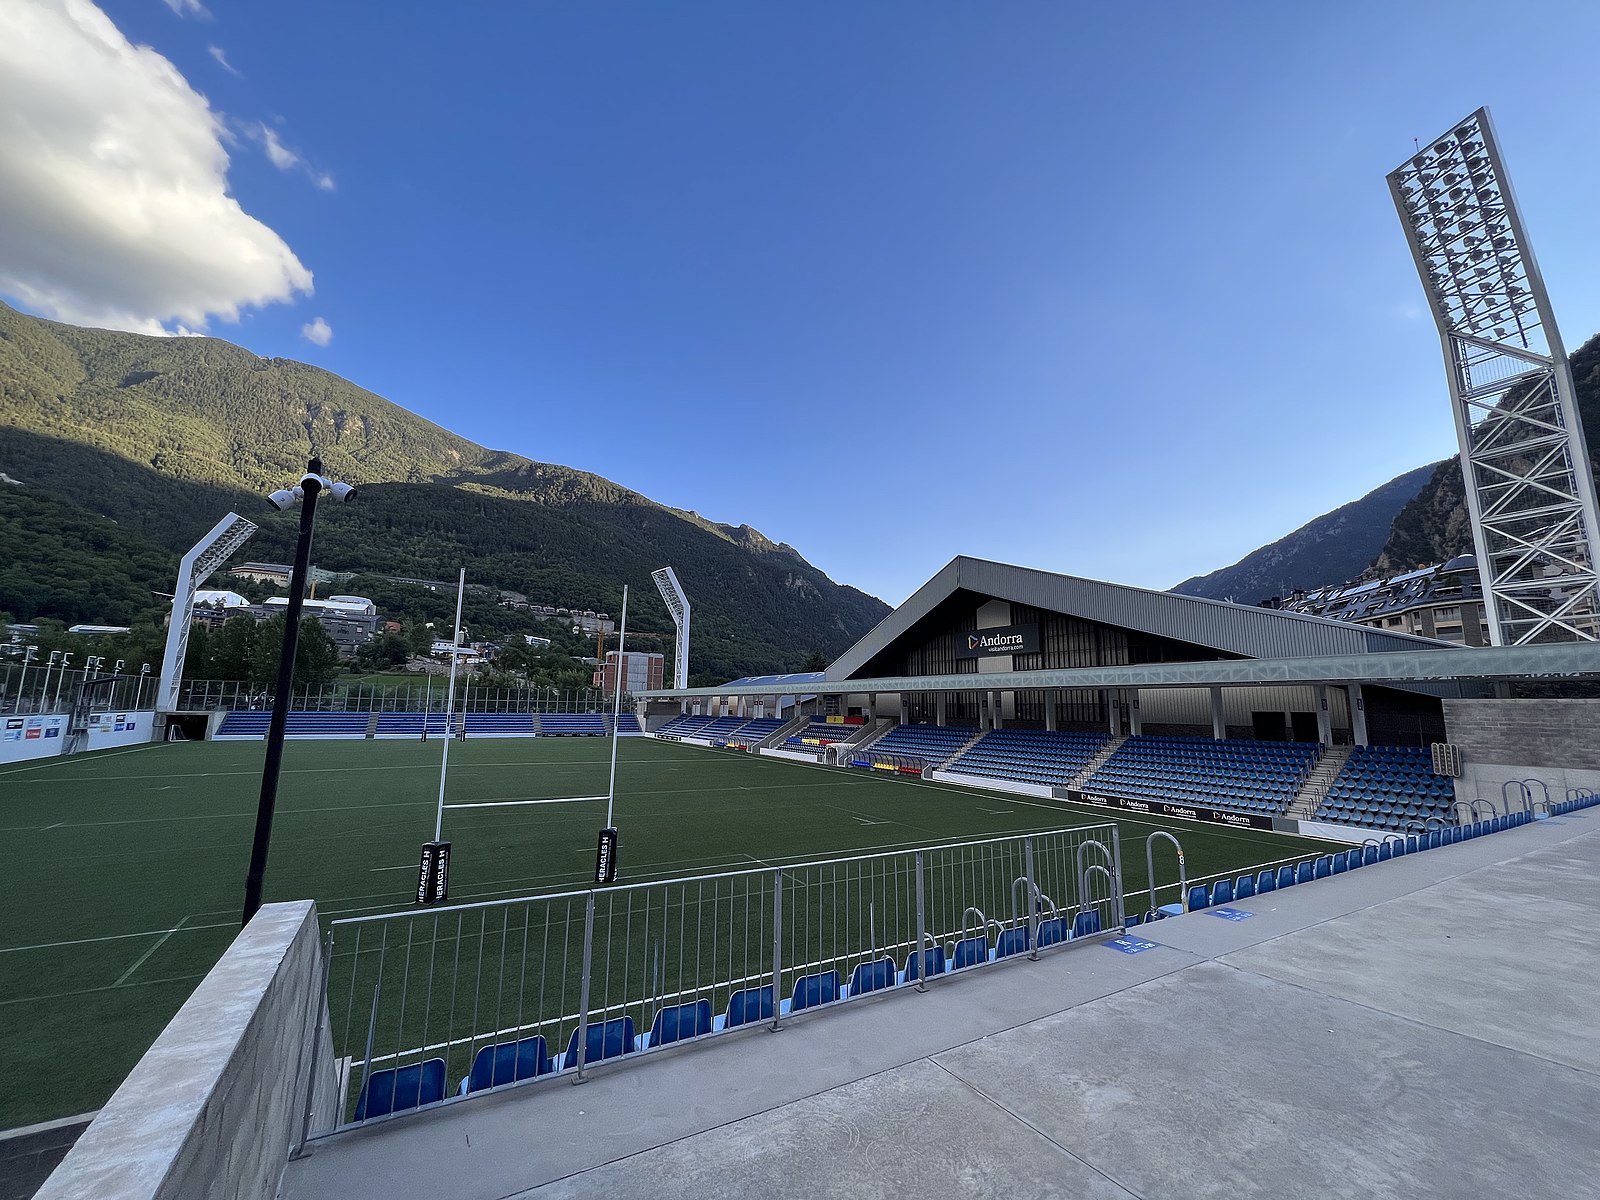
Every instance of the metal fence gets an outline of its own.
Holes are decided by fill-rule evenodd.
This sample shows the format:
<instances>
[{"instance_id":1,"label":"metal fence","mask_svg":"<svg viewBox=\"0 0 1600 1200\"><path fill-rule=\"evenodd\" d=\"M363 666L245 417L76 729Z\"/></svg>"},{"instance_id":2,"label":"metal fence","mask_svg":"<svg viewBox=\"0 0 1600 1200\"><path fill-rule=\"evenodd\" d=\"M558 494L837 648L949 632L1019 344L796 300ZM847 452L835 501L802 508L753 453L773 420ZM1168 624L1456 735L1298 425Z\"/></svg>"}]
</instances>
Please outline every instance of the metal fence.
<instances>
[{"instance_id":1,"label":"metal fence","mask_svg":"<svg viewBox=\"0 0 1600 1200\"><path fill-rule=\"evenodd\" d=\"M356 1125L389 1114L385 1096L407 1077L422 1101L462 1097L563 1072L580 1079L588 1065L756 1024L775 1026L796 1013L887 989L923 987L926 980L1123 927L1121 859L1117 828L1107 824L784 866L336 921L328 932L326 988L333 1046L341 1067L341 1108L335 1120L318 1113L318 1125Z\"/></svg>"},{"instance_id":2,"label":"metal fence","mask_svg":"<svg viewBox=\"0 0 1600 1200\"><path fill-rule=\"evenodd\" d=\"M115 674L107 670L64 667L48 660L43 661L11 662L0 668L0 713L12 714L65 713L73 707L80 688L85 682L115 679L93 701L97 711L145 711L154 707L158 680L152 674L127 672Z\"/></svg>"},{"instance_id":3,"label":"metal fence","mask_svg":"<svg viewBox=\"0 0 1600 1200\"><path fill-rule=\"evenodd\" d=\"M333 684L296 691L290 707L296 711L360 712L445 712L449 686L431 681L393 686ZM454 706L456 712L531 712L576 713L610 711L612 700L597 689L511 688L486 688L457 685ZM244 682L192 680L181 685L175 707L181 711L242 710L267 710L272 707L272 690ZM632 699L624 696L624 709L632 711Z\"/></svg>"}]
</instances>

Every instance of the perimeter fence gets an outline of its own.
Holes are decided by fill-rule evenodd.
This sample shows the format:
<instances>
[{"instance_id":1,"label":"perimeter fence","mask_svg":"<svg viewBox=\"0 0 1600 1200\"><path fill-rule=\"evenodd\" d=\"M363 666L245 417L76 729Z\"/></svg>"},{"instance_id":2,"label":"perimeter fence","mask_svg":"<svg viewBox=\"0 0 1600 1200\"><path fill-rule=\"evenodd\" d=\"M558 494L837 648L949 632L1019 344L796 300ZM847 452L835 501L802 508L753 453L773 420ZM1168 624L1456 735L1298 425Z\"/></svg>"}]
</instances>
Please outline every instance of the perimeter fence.
<instances>
[{"instance_id":1,"label":"perimeter fence","mask_svg":"<svg viewBox=\"0 0 1600 1200\"><path fill-rule=\"evenodd\" d=\"M432 1102L445 1102L569 1072L578 1079L595 1061L635 1057L681 1041L716 1036L888 989L921 988L932 979L1124 928L1121 852L1116 825L1100 825L906 850L336 921L327 932L325 987L332 1042L341 1070L341 1108L334 1121L319 1113L318 1126L359 1124Z\"/></svg>"}]
</instances>

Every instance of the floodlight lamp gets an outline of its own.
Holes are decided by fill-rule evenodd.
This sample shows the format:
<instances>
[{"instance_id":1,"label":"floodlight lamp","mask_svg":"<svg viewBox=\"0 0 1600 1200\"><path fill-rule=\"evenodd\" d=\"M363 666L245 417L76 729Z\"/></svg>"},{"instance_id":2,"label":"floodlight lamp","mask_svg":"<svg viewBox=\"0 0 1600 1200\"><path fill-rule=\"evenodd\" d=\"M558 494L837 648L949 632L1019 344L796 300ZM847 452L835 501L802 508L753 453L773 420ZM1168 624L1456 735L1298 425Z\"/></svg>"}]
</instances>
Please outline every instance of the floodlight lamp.
<instances>
[{"instance_id":1,"label":"floodlight lamp","mask_svg":"<svg viewBox=\"0 0 1600 1200\"><path fill-rule=\"evenodd\" d=\"M115 664L113 670L117 674L121 674L126 666L126 660L122 659L118 659Z\"/></svg>"},{"instance_id":2,"label":"floodlight lamp","mask_svg":"<svg viewBox=\"0 0 1600 1200\"><path fill-rule=\"evenodd\" d=\"M287 489L278 489L267 496L266 501L271 507L279 511L287 511L294 506L296 499L295 493Z\"/></svg>"},{"instance_id":3,"label":"floodlight lamp","mask_svg":"<svg viewBox=\"0 0 1600 1200\"><path fill-rule=\"evenodd\" d=\"M357 489L353 486L343 482L332 482L327 488L334 502L345 503L355 501Z\"/></svg>"}]
</instances>

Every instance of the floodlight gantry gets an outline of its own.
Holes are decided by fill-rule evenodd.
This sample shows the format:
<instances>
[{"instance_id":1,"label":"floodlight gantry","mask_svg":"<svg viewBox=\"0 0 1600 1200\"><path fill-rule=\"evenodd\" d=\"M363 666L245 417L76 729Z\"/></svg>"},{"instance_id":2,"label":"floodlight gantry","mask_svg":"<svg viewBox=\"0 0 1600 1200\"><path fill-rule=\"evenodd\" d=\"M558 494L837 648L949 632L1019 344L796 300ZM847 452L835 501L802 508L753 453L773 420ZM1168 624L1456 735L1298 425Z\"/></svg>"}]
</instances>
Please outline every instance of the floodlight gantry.
<instances>
[{"instance_id":1,"label":"floodlight gantry","mask_svg":"<svg viewBox=\"0 0 1600 1200\"><path fill-rule=\"evenodd\" d=\"M1561 640L1600 640L1600 527L1593 476L1575 401L1570 369L1548 296L1517 208L1487 110L1480 107L1387 176L1442 341L1491 645L1519 645Z\"/></svg>"}]
</instances>

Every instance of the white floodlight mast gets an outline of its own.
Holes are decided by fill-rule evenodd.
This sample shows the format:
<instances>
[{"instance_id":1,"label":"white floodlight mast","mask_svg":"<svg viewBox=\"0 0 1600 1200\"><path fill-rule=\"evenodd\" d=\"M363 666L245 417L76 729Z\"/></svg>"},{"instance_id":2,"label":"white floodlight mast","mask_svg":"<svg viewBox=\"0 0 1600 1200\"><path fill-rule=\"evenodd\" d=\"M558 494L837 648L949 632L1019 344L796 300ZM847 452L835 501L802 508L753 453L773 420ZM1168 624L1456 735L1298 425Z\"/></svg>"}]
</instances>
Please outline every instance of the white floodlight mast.
<instances>
[{"instance_id":1,"label":"white floodlight mast","mask_svg":"<svg viewBox=\"0 0 1600 1200\"><path fill-rule=\"evenodd\" d=\"M1518 212L1487 110L1481 108L1434 140L1387 177L1442 341L1491 645L1518 645L1557 640L1600 640L1600 513L1568 362L1547 294Z\"/></svg>"},{"instance_id":2,"label":"white floodlight mast","mask_svg":"<svg viewBox=\"0 0 1600 1200\"><path fill-rule=\"evenodd\" d=\"M156 702L157 712L170 713L176 709L177 694L182 682L183 670L193 613L195 593L211 574L257 531L258 525L230 511L182 558L176 582Z\"/></svg>"},{"instance_id":3,"label":"white floodlight mast","mask_svg":"<svg viewBox=\"0 0 1600 1200\"><path fill-rule=\"evenodd\" d=\"M673 684L674 689L685 689L688 685L689 641L691 605L671 566L658 569L652 572L652 577L675 623L676 631Z\"/></svg>"}]
</instances>

